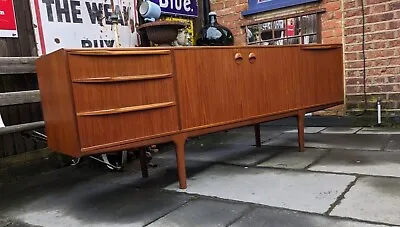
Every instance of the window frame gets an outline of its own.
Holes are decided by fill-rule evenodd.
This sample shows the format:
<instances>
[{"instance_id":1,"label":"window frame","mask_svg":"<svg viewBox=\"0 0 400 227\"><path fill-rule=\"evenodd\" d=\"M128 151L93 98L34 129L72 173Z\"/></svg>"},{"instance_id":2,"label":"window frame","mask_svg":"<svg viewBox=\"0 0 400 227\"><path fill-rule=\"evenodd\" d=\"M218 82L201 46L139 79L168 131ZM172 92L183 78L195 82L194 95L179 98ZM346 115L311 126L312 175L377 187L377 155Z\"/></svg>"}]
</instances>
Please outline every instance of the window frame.
<instances>
[{"instance_id":1,"label":"window frame","mask_svg":"<svg viewBox=\"0 0 400 227\"><path fill-rule=\"evenodd\" d=\"M246 45L262 45L266 42L274 42L282 40L286 40L294 38L300 38L301 40L298 44L304 44L304 37L316 35L316 43L321 43L322 41L321 31L322 27L321 22L321 13L325 12L325 10L315 10L306 12L271 18L263 20L260 20L256 22L246 24L242 26L245 30L246 38ZM315 32L311 33L296 35L288 37L286 33L284 38L278 37L280 38L274 38L275 30L273 25L275 21L284 20L285 22L285 30L286 26L287 19L299 17L308 16L309 15L315 15ZM262 40L261 35L261 26L266 23L271 23L272 27L271 31L273 35L271 39L266 40ZM247 35L247 29L252 26L258 26L259 33L260 39L253 42L249 42ZM303 25L301 22L301 28ZM286 43L285 45L291 45Z\"/></svg>"}]
</instances>

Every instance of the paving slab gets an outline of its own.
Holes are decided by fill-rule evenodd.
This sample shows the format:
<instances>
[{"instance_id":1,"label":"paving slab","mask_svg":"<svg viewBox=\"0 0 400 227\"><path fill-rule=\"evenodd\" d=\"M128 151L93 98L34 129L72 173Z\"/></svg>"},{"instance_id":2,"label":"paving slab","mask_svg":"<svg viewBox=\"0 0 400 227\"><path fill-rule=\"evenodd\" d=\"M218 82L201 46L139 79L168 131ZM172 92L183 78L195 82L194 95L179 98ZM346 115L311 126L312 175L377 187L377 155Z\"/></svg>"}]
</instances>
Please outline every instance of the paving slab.
<instances>
[{"instance_id":1,"label":"paving slab","mask_svg":"<svg viewBox=\"0 0 400 227\"><path fill-rule=\"evenodd\" d=\"M215 197L239 201L261 204L310 212L323 213L327 211L331 205L336 199L356 177L350 176L329 174L315 173L274 170L262 168L250 168L235 166L228 166L216 165L196 175L188 180L188 188L185 190L178 189L176 184L169 185L166 189L176 191Z\"/></svg>"},{"instance_id":2,"label":"paving slab","mask_svg":"<svg viewBox=\"0 0 400 227\"><path fill-rule=\"evenodd\" d=\"M327 152L327 150L325 149L306 148L304 152L299 152L297 148L293 148L287 152L283 152L272 158L256 166L265 167L283 168L288 169L304 169Z\"/></svg>"},{"instance_id":3,"label":"paving slab","mask_svg":"<svg viewBox=\"0 0 400 227\"><path fill-rule=\"evenodd\" d=\"M385 148L386 151L400 151L400 135L392 135L390 138L389 142L388 142L386 147Z\"/></svg>"},{"instance_id":4,"label":"paving slab","mask_svg":"<svg viewBox=\"0 0 400 227\"><path fill-rule=\"evenodd\" d=\"M255 148L245 154L241 153L225 161L223 161L223 163L236 165L247 166L252 166L276 155L279 153L283 152L287 152L289 150L295 150L299 151L295 148L291 147L277 147L267 146L263 146L259 148Z\"/></svg>"},{"instance_id":5,"label":"paving slab","mask_svg":"<svg viewBox=\"0 0 400 227\"><path fill-rule=\"evenodd\" d=\"M132 226L142 226L151 222L157 218L168 213L182 205L188 201L189 197L183 194L179 195L161 191L147 190L142 190L124 185L108 184L100 184L80 185L73 188L67 188L63 191L56 193L48 192L48 194L34 199L20 206L2 212L5 216L22 221L28 224L46 227L61 226Z\"/></svg>"},{"instance_id":6,"label":"paving slab","mask_svg":"<svg viewBox=\"0 0 400 227\"><path fill-rule=\"evenodd\" d=\"M367 177L359 178L356 183L345 196L345 197L338 206L334 208L331 214L342 217L350 217L352 218L370 221L379 222L390 224L400 225L400 179L390 178Z\"/></svg>"},{"instance_id":7,"label":"paving slab","mask_svg":"<svg viewBox=\"0 0 400 227\"><path fill-rule=\"evenodd\" d=\"M305 134L305 147L324 148L354 149L367 150L380 150L384 148L386 144L390 137L390 135L363 135L351 134L347 135L339 134L317 134ZM297 134L290 133L286 133L267 142L263 143L264 145L279 146L298 146Z\"/></svg>"},{"instance_id":8,"label":"paving slab","mask_svg":"<svg viewBox=\"0 0 400 227\"><path fill-rule=\"evenodd\" d=\"M365 127L367 128L362 128L361 130L356 133L359 134L377 134L394 135L398 135L400 134L400 130L399 129L391 128L372 127Z\"/></svg>"},{"instance_id":9,"label":"paving slab","mask_svg":"<svg viewBox=\"0 0 400 227\"><path fill-rule=\"evenodd\" d=\"M309 168L309 170L316 171L320 171L338 173L361 174L367 175L384 176L400 177L400 153L396 152L372 151L348 150L341 150L333 149L323 158L317 163Z\"/></svg>"},{"instance_id":10,"label":"paving slab","mask_svg":"<svg viewBox=\"0 0 400 227\"><path fill-rule=\"evenodd\" d=\"M362 129L361 127L329 127L321 131L322 134L353 134Z\"/></svg>"},{"instance_id":11,"label":"paving slab","mask_svg":"<svg viewBox=\"0 0 400 227\"><path fill-rule=\"evenodd\" d=\"M219 201L207 200L194 200L184 205L178 209L172 212L153 223L147 226L150 227L183 227L187 226L210 227L226 226L241 216L243 212L247 210L250 206L246 204L232 203Z\"/></svg>"},{"instance_id":12,"label":"paving slab","mask_svg":"<svg viewBox=\"0 0 400 227\"><path fill-rule=\"evenodd\" d=\"M327 127L306 127L305 126L304 131L307 134L311 134L318 133L325 129ZM293 129L285 131L285 133L297 133L298 131L298 129Z\"/></svg>"},{"instance_id":13,"label":"paving slab","mask_svg":"<svg viewBox=\"0 0 400 227\"><path fill-rule=\"evenodd\" d=\"M379 227L384 227L384 225L378 225L368 224L364 222L352 221L340 218L334 218L320 215L310 214L289 210L269 208L256 208L256 209L247 214L237 221L230 226L231 227L297 227Z\"/></svg>"}]
</instances>

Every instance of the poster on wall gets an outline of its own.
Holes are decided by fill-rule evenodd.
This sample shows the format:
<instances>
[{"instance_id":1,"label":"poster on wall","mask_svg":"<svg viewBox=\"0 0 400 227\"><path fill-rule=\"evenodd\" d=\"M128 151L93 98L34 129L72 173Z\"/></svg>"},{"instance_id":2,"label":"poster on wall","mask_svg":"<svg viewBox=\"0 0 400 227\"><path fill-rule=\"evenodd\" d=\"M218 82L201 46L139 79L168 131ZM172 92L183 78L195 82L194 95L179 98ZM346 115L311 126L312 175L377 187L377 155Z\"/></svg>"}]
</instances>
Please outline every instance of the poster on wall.
<instances>
[{"instance_id":1,"label":"poster on wall","mask_svg":"<svg viewBox=\"0 0 400 227\"><path fill-rule=\"evenodd\" d=\"M153 2L159 5L163 14L170 15L180 16L193 17L197 17L198 15L198 5L197 0L150 0Z\"/></svg>"},{"instance_id":2,"label":"poster on wall","mask_svg":"<svg viewBox=\"0 0 400 227\"><path fill-rule=\"evenodd\" d=\"M135 27L138 20L136 10L136 0L36 0L31 0L32 14L38 50L38 55L48 54L62 48L102 48L125 47L133 47L138 46L138 34ZM118 16L118 24L116 28L113 26L112 15Z\"/></svg>"},{"instance_id":3,"label":"poster on wall","mask_svg":"<svg viewBox=\"0 0 400 227\"><path fill-rule=\"evenodd\" d=\"M18 38L17 26L15 12L13 2L13 0L0 0L0 37L11 38Z\"/></svg>"}]
</instances>

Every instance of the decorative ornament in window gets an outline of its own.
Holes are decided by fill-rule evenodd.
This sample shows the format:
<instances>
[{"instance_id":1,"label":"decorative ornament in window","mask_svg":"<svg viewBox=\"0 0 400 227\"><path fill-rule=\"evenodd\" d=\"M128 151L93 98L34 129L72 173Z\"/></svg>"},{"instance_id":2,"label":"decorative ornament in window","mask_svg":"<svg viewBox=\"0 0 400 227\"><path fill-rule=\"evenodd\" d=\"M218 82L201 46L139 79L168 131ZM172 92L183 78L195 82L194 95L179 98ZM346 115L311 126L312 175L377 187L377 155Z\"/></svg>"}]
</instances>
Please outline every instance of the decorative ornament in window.
<instances>
[{"instance_id":1,"label":"decorative ornament in window","mask_svg":"<svg viewBox=\"0 0 400 227\"><path fill-rule=\"evenodd\" d=\"M248 0L248 10L243 12L242 13L243 16L246 16L262 12L264 12L287 7L299 5L314 2L318 2L321 0Z\"/></svg>"}]
</instances>

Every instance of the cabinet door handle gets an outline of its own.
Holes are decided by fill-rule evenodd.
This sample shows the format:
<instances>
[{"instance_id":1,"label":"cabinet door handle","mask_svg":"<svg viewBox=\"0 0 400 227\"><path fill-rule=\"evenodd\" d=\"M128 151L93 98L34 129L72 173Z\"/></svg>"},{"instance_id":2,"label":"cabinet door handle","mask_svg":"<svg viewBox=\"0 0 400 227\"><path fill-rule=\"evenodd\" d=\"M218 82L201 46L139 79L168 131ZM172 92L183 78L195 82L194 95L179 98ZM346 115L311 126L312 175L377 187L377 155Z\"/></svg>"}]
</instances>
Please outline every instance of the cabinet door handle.
<instances>
[{"instance_id":1,"label":"cabinet door handle","mask_svg":"<svg viewBox=\"0 0 400 227\"><path fill-rule=\"evenodd\" d=\"M240 53L236 53L234 58L235 58L236 63L239 64L243 59L242 55Z\"/></svg>"},{"instance_id":2,"label":"cabinet door handle","mask_svg":"<svg viewBox=\"0 0 400 227\"><path fill-rule=\"evenodd\" d=\"M251 64L255 63L256 59L256 55L254 53L250 53L249 56L249 61Z\"/></svg>"}]
</instances>

